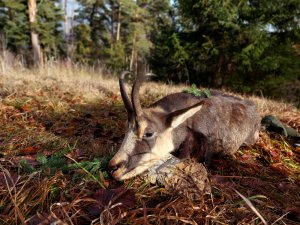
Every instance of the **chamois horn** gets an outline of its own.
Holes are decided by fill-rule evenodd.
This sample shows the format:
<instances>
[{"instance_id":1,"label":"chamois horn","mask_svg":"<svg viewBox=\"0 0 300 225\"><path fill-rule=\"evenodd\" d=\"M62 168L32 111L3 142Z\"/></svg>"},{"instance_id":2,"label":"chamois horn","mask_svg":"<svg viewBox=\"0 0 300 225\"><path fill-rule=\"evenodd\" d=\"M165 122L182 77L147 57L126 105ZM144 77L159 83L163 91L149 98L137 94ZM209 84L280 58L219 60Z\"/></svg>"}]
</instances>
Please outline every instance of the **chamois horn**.
<instances>
[{"instance_id":1,"label":"chamois horn","mask_svg":"<svg viewBox=\"0 0 300 225\"><path fill-rule=\"evenodd\" d=\"M132 72L127 71L123 71L125 72L122 72L119 78L119 85L122 98L125 107L128 114L128 121L131 122L133 121L134 117L134 110L131 102L126 91L125 84L124 80L126 75L130 74Z\"/></svg>"}]
</instances>

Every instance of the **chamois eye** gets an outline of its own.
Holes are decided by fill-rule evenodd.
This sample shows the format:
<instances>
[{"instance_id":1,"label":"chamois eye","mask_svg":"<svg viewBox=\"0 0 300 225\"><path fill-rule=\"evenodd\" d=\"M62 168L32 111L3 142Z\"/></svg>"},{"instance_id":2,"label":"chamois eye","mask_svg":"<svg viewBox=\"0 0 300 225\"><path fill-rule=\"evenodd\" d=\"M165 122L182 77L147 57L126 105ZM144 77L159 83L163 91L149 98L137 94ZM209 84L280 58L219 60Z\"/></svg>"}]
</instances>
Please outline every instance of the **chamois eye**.
<instances>
[{"instance_id":1,"label":"chamois eye","mask_svg":"<svg viewBox=\"0 0 300 225\"><path fill-rule=\"evenodd\" d=\"M154 132L146 132L145 134L144 132L143 138L148 139L153 137L154 136Z\"/></svg>"}]
</instances>

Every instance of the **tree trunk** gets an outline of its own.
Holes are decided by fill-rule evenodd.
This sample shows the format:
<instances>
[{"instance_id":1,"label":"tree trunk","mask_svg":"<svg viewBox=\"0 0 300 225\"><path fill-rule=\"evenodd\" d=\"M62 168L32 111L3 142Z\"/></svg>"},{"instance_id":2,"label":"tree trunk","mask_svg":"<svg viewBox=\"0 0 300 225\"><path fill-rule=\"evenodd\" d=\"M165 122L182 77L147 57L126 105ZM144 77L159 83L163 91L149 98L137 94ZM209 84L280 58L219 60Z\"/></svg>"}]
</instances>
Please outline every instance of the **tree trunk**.
<instances>
[{"instance_id":1,"label":"tree trunk","mask_svg":"<svg viewBox=\"0 0 300 225\"><path fill-rule=\"evenodd\" d=\"M65 36L65 40L66 52L67 60L68 62L70 58L69 57L69 42L68 37L69 39L69 33L68 18L68 13L67 9L68 5L68 0L64 0L64 20Z\"/></svg>"},{"instance_id":2,"label":"tree trunk","mask_svg":"<svg viewBox=\"0 0 300 225\"><path fill-rule=\"evenodd\" d=\"M133 69L134 64L136 67L136 54L137 56L136 51L136 32L135 30L133 34L132 49L131 54L130 67L130 71L134 70Z\"/></svg>"},{"instance_id":3,"label":"tree trunk","mask_svg":"<svg viewBox=\"0 0 300 225\"><path fill-rule=\"evenodd\" d=\"M119 43L120 39L121 23L121 18L122 4L122 0L119 0L118 5L119 5L118 12L117 25L117 29L116 42Z\"/></svg>"},{"instance_id":4,"label":"tree trunk","mask_svg":"<svg viewBox=\"0 0 300 225\"><path fill-rule=\"evenodd\" d=\"M39 67L43 66L43 56L41 48L39 42L38 34L35 32L34 25L36 21L36 0L28 0L29 21L30 26L31 38L31 39L33 54L33 60L34 66Z\"/></svg>"},{"instance_id":5,"label":"tree trunk","mask_svg":"<svg viewBox=\"0 0 300 225\"><path fill-rule=\"evenodd\" d=\"M74 18L75 4L75 0L72 0L72 6L71 21L71 45L70 49L71 47L70 51L71 49L70 54L71 52L70 57L73 58L74 46L75 39L74 32Z\"/></svg>"},{"instance_id":6,"label":"tree trunk","mask_svg":"<svg viewBox=\"0 0 300 225\"><path fill-rule=\"evenodd\" d=\"M135 74L137 75L137 50L136 45L137 39L136 41L137 37L137 34L136 25L134 25L133 35L132 44L132 48L130 64L130 71L134 71L132 70L134 69ZM135 22L138 17L137 9L136 8L134 19ZM132 67L136 67L134 68Z\"/></svg>"},{"instance_id":7,"label":"tree trunk","mask_svg":"<svg viewBox=\"0 0 300 225\"><path fill-rule=\"evenodd\" d=\"M221 56L220 57L217 64L216 69L216 71L213 78L212 82L212 86L216 88L221 86L223 82L222 71L223 73L222 68L224 60L224 58L225 57Z\"/></svg>"},{"instance_id":8,"label":"tree trunk","mask_svg":"<svg viewBox=\"0 0 300 225\"><path fill-rule=\"evenodd\" d=\"M89 20L89 24L91 28L92 31L94 28L94 16L96 12L97 8L96 3L94 3L92 9Z\"/></svg>"},{"instance_id":9,"label":"tree trunk","mask_svg":"<svg viewBox=\"0 0 300 225\"><path fill-rule=\"evenodd\" d=\"M114 28L115 12L114 1L110 1L111 11L111 47L113 47L114 43Z\"/></svg>"}]
</instances>

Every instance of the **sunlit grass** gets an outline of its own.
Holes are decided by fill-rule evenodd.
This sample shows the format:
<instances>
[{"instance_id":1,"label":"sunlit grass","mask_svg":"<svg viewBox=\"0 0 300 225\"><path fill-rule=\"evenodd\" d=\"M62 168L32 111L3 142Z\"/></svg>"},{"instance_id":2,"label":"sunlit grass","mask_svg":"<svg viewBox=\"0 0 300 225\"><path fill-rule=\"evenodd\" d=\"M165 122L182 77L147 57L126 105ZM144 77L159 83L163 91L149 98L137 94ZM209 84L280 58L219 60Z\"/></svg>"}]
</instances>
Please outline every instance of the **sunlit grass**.
<instances>
[{"instance_id":1,"label":"sunlit grass","mask_svg":"<svg viewBox=\"0 0 300 225\"><path fill-rule=\"evenodd\" d=\"M20 64L7 63L3 65L0 69L0 157L1 161L0 182L0 224L20 224L39 213L46 213L40 216L67 223L80 224L87 221L90 223L95 218L88 213L92 203L96 202L94 194L98 190L105 188L109 190L121 186L134 190L137 204L126 211L111 211L111 220L123 224L159 223L164 224L168 222L197 224L248 224L259 223L257 217L233 190L236 189L252 202L259 212L270 222L279 221L289 223L288 214L281 218L292 206L299 197L300 166L298 154L288 139L262 131L258 142L250 147L242 147L233 159L217 159L210 172L213 194L194 201L183 196L174 196L162 187L152 185L137 177L120 184L109 177L107 163L112 154L118 149L122 141L125 130L126 115L119 92L117 78L103 73L103 70L76 65L69 67L60 62L48 62L44 68L39 70L29 70ZM300 113L295 107L287 103L279 102L253 96L244 96L254 100L261 116L272 114L296 129L300 130ZM149 82L141 89L142 103L148 105L163 96L186 89L185 85L178 86Z\"/></svg>"}]
</instances>

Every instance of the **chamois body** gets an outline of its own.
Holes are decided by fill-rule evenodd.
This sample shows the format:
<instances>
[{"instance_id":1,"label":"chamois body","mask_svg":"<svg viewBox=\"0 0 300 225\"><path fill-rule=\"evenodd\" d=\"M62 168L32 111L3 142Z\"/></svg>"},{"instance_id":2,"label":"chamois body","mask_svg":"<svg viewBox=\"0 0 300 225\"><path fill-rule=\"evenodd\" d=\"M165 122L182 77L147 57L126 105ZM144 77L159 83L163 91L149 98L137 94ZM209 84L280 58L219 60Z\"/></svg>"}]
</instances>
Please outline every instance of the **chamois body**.
<instances>
[{"instance_id":1,"label":"chamois body","mask_svg":"<svg viewBox=\"0 0 300 225\"><path fill-rule=\"evenodd\" d=\"M123 79L127 72L123 72L120 77L120 89L123 101L128 114L128 128L121 146L119 150L110 162L113 177L118 180L122 180L130 178L143 172L150 167L167 154L172 153L179 158L193 157L209 165L213 154L230 155L235 153L241 145L251 145L257 140L260 127L260 118L255 106L251 101L246 100L216 91L212 91L212 95L209 97L202 96L198 97L188 93L177 93L169 95L159 100L151 105L147 108L142 109L138 96L139 89L143 80L139 76L132 87L131 101L126 93Z\"/></svg>"},{"instance_id":2,"label":"chamois body","mask_svg":"<svg viewBox=\"0 0 300 225\"><path fill-rule=\"evenodd\" d=\"M209 164L212 156L216 154L227 155L232 155L243 145L251 145L255 143L259 135L260 123L260 118L257 112L256 107L253 102L219 92L213 92L209 98L199 97L186 93L176 93L165 97L159 100L144 110L147 115L151 118L160 118L167 114L193 106L201 101L204 102L200 111L196 113L193 117L189 118L172 132L172 138L175 148L174 153L180 158L192 157Z\"/></svg>"}]
</instances>

